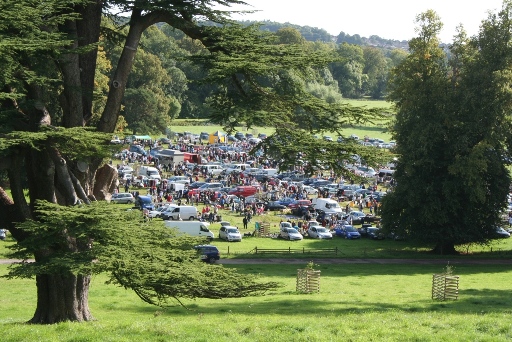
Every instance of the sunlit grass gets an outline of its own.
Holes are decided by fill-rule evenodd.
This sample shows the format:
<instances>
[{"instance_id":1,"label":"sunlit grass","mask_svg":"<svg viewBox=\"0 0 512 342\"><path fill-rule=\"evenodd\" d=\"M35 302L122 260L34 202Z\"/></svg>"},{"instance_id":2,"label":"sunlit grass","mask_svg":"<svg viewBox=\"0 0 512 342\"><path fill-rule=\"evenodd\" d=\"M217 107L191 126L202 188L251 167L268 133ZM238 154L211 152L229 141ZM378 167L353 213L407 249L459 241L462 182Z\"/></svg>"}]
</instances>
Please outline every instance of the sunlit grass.
<instances>
[{"instance_id":1,"label":"sunlit grass","mask_svg":"<svg viewBox=\"0 0 512 342\"><path fill-rule=\"evenodd\" d=\"M38 340L43 341L272 341L475 341L508 341L512 336L510 321L512 298L509 294L509 281L512 275L510 268L505 266L459 266L454 270L460 277L460 294L458 300L442 302L431 300L431 275L442 271L441 265L322 265L315 267L321 271L321 288L318 294L299 294L295 292L297 265L244 265L236 267L243 273L260 274L262 280L278 281L282 286L266 296L236 299L210 300L185 300L186 309L178 306L164 309L143 304L132 292L104 284L106 277L97 275L93 280L90 295L90 306L96 321L88 323L65 323L48 326L23 325L33 314L35 302L35 284L29 280L16 280L14 284L0 278L0 288L16 289L11 295L0 297L0 332L3 341Z\"/></svg>"}]
</instances>

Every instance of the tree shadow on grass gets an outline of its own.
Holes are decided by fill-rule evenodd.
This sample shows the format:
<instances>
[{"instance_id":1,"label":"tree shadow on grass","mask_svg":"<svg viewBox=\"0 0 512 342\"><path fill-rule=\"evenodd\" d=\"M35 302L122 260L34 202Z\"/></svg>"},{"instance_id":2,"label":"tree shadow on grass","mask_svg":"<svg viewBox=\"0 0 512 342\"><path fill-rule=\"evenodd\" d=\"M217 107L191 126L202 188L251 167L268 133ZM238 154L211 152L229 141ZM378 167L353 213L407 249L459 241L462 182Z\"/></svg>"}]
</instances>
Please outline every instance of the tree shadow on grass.
<instances>
[{"instance_id":1,"label":"tree shadow on grass","mask_svg":"<svg viewBox=\"0 0 512 342\"><path fill-rule=\"evenodd\" d=\"M463 314L486 313L506 313L510 315L512 302L508 290L466 290L460 292L459 300L439 301L428 299L414 300L406 304L396 304L384 301L364 303L359 301L335 300L318 300L312 295L290 294L289 298L285 299L274 300L270 297L265 301L256 301L249 304L245 302L238 305L232 302L226 303L221 300L209 302L207 306L195 303L188 306L188 310L180 307L165 309L166 314L177 315L201 314L208 315L214 315L226 313L244 315L278 315L295 316L308 315L314 317L321 317L329 314L334 315L381 313L391 311L405 314L412 313L420 313L439 312ZM156 311L148 308L142 311Z\"/></svg>"},{"instance_id":2,"label":"tree shadow on grass","mask_svg":"<svg viewBox=\"0 0 512 342\"><path fill-rule=\"evenodd\" d=\"M278 278L287 277L296 278L298 269L304 268L309 261L313 261L315 269L322 271L322 277L340 277L353 276L364 277L368 276L397 275L413 276L422 275L429 277L433 274L442 273L448 262L427 264L382 264L376 263L354 264L316 264L313 258L309 260L305 259L303 264L287 264L283 263L279 264L224 265L224 267L236 268L240 273L261 275L269 278ZM511 271L511 265L489 265L485 264L481 265L464 265L450 262L450 265L455 267L455 272L459 275L465 275L502 273ZM271 280L279 281L278 279Z\"/></svg>"}]
</instances>

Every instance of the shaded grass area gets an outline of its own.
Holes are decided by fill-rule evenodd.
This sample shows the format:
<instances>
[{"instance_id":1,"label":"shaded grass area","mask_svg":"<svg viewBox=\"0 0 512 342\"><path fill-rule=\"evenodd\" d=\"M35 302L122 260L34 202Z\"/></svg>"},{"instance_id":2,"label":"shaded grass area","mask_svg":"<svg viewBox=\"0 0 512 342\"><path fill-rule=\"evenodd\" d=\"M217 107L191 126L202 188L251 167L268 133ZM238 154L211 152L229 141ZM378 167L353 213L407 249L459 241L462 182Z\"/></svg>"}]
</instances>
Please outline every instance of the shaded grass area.
<instances>
[{"instance_id":1,"label":"shaded grass area","mask_svg":"<svg viewBox=\"0 0 512 342\"><path fill-rule=\"evenodd\" d=\"M105 276L95 276L91 287L90 302L92 312L97 321L83 324L63 323L45 327L21 324L30 318L34 309L35 289L34 282L29 280L14 280L14 284L0 278L0 288L13 289L12 294L0 298L0 333L4 341L36 340L53 341L132 341L136 340L155 341L331 341L335 340L368 341L390 341L405 340L428 341L508 341L512 336L510 318L512 301L509 285L512 273L509 267L494 265L457 267L454 272L461 276L460 298L456 301L438 302L430 299L432 274L443 271L440 266L422 265L324 265L315 267L321 271L321 291L317 294L299 294L295 292L296 265L242 265L237 267L241 273L260 274L262 280L276 280L283 285L267 296L236 299L210 300L185 300L188 309L178 306L164 309L143 304L133 293L116 287L104 285ZM6 268L0 265L0 272Z\"/></svg>"},{"instance_id":2,"label":"shaded grass area","mask_svg":"<svg viewBox=\"0 0 512 342\"><path fill-rule=\"evenodd\" d=\"M336 236L331 240L321 240L306 238L301 241L289 241L278 238L262 237L243 237L242 242L229 242L216 238L211 243L217 246L221 253L221 258L254 258L258 259L271 257L288 258L301 258L305 259L316 258L329 258L352 259L362 258L377 259L444 259L448 257L453 260L478 259L503 259L512 258L512 239L500 239L494 240L488 245L469 245L459 246L458 249L461 255L455 256L436 255L429 252L433 246L427 246L406 241L395 241L390 239L382 240L372 240L364 238L357 240L347 240ZM286 217L272 214L254 217L247 230L242 229L242 216L225 211L221 211L224 220L230 221L232 225L239 227L242 234L254 232L254 222L263 220L271 223L271 232L275 234L279 232L278 228L280 220L286 220ZM255 254L255 248L288 250L289 248L297 251L293 253L265 254ZM8 236L7 241L0 241L0 259L7 258L8 246L14 244L14 240ZM308 250L335 249L339 250L337 254L330 253L309 253ZM218 238L220 222L215 222L209 226L211 230ZM120 211L130 206L120 205Z\"/></svg>"}]
</instances>

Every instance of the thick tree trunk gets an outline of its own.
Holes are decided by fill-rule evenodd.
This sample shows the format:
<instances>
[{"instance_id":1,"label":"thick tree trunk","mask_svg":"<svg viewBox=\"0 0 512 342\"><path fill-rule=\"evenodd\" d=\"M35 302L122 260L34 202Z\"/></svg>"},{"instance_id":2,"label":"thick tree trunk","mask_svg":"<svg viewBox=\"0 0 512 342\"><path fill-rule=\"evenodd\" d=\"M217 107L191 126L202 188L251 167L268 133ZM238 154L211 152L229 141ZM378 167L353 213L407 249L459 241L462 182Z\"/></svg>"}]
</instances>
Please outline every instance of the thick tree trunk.
<instances>
[{"instance_id":1,"label":"thick tree trunk","mask_svg":"<svg viewBox=\"0 0 512 342\"><path fill-rule=\"evenodd\" d=\"M460 253L455 249L455 244L452 242L441 242L436 245L432 251L432 253L442 255L456 255Z\"/></svg>"},{"instance_id":2,"label":"thick tree trunk","mask_svg":"<svg viewBox=\"0 0 512 342\"><path fill-rule=\"evenodd\" d=\"M116 168L108 164L106 164L97 170L97 177L96 181L94 185L94 197L98 200L103 200L107 199L110 200L110 194L113 193L118 183L118 174Z\"/></svg>"},{"instance_id":3,"label":"thick tree trunk","mask_svg":"<svg viewBox=\"0 0 512 342\"><path fill-rule=\"evenodd\" d=\"M135 59L137 49L139 45L142 34L146 26L140 10L134 10L132 13L128 35L127 35L124 48L122 52L115 71L111 80L106 104L100 120L97 127L100 132L111 133L115 131L117 121L121 107L122 100L126 89L126 84Z\"/></svg>"},{"instance_id":4,"label":"thick tree trunk","mask_svg":"<svg viewBox=\"0 0 512 342\"><path fill-rule=\"evenodd\" d=\"M90 280L90 276L67 274L63 275L55 274L50 275L40 275L36 277L37 295L37 305L35 313L29 323L40 324L51 324L66 321L89 321L93 319L88 306L88 295Z\"/></svg>"}]
</instances>

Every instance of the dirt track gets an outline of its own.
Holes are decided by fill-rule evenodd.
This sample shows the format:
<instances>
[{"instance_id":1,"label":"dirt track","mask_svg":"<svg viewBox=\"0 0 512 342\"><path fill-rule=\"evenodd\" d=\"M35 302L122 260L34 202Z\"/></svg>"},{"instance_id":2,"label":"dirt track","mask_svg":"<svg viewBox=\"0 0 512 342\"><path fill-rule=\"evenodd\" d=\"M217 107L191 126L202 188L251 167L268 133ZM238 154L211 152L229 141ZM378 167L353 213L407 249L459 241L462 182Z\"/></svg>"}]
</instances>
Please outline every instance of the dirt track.
<instances>
[{"instance_id":1,"label":"dirt track","mask_svg":"<svg viewBox=\"0 0 512 342\"><path fill-rule=\"evenodd\" d=\"M512 265L512 259L460 259L456 260L446 259L335 259L331 258L327 259L322 258L320 259L311 258L311 260L307 259L267 258L269 259L222 259L217 263L226 264L304 264L310 261L312 261L317 264L407 264L428 265L437 264L446 265L448 262L452 265L475 264L475 265L488 264Z\"/></svg>"},{"instance_id":2,"label":"dirt track","mask_svg":"<svg viewBox=\"0 0 512 342\"><path fill-rule=\"evenodd\" d=\"M449 258L445 259L345 259L323 258L317 259L313 258L309 259L268 258L264 259L222 259L217 262L220 264L224 264L228 265L235 264L301 264L303 265L310 261L312 261L317 264L405 264L428 265L446 265L448 262L452 265L493 265L512 265L512 259L458 259L454 260ZM0 259L0 264L10 264L20 260Z\"/></svg>"}]
</instances>

